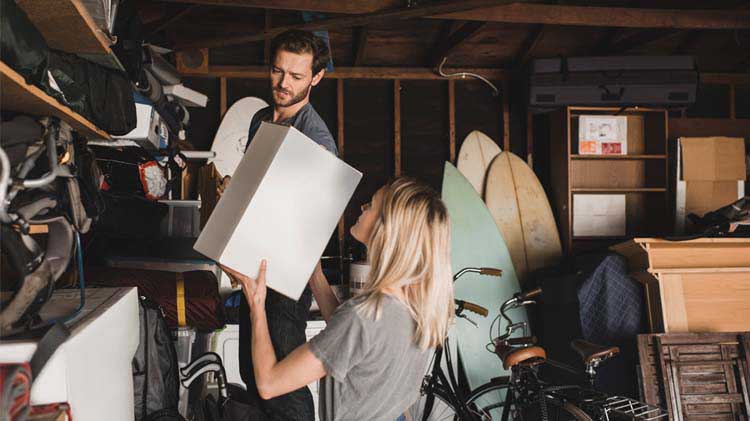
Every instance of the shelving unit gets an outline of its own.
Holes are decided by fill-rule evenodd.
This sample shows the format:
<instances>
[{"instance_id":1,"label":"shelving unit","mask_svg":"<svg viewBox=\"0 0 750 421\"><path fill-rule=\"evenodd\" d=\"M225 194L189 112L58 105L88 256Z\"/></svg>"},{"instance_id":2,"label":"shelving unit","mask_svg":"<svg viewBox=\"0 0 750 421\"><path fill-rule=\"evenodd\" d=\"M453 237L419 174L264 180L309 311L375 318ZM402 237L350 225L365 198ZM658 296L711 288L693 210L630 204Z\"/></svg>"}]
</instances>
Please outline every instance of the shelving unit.
<instances>
[{"instance_id":1,"label":"shelving unit","mask_svg":"<svg viewBox=\"0 0 750 421\"><path fill-rule=\"evenodd\" d=\"M667 123L668 115L666 110L645 108L583 107L568 107L554 113L551 126L551 147L552 203L558 219L563 247L572 254L604 246L637 236L656 236L664 234L669 224ZM573 236L573 207L574 197L583 194L624 194L626 205L626 232L624 236ZM619 115L628 117L627 155L578 155L578 125L580 115Z\"/></svg>"},{"instance_id":2,"label":"shelving unit","mask_svg":"<svg viewBox=\"0 0 750 421\"><path fill-rule=\"evenodd\" d=\"M25 11L31 21L42 34L50 47L89 58L96 58L96 62L115 64L116 60L109 46L111 41L97 26L80 0L17 0L17 4ZM84 136L99 139L110 139L109 135L85 118L35 86L27 84L23 77L5 63L0 60L0 105L4 111L21 112L36 116L55 116L67 122Z\"/></svg>"}]
</instances>

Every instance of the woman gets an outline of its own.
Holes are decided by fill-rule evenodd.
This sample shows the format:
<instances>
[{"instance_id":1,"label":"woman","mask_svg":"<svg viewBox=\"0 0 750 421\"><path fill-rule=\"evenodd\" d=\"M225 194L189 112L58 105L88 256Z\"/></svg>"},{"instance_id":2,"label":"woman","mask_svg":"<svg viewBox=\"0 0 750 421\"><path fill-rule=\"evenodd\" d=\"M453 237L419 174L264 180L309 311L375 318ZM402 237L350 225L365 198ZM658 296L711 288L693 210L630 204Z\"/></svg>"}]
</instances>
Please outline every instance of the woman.
<instances>
[{"instance_id":1,"label":"woman","mask_svg":"<svg viewBox=\"0 0 750 421\"><path fill-rule=\"evenodd\" d=\"M252 326L252 355L255 379L262 399L268 399L295 390L327 375L333 378L335 390L333 418L339 420L395 420L419 397L419 388L435 347L441 345L448 332L453 314L453 295L450 261L450 230L446 208L435 191L422 183L407 178L400 178L378 190L370 203L362 206L362 214L351 230L352 236L367 246L371 269L370 278L362 294L340 305L318 265L310 280L313 292L328 326L309 342L301 346L281 361L277 361L268 331L264 304L266 293L265 276L266 262L262 262L257 280L228 270L243 286L244 294L250 306Z\"/></svg>"}]
</instances>

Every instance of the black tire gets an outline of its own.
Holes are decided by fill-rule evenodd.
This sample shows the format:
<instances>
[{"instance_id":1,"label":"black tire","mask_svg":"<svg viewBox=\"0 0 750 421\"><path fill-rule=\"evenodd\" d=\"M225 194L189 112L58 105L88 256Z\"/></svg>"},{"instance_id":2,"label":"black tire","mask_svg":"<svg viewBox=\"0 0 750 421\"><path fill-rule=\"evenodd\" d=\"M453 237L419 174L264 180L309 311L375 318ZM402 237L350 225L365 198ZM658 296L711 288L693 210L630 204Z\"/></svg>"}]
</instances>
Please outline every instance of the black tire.
<instances>
[{"instance_id":1,"label":"black tire","mask_svg":"<svg viewBox=\"0 0 750 421\"><path fill-rule=\"evenodd\" d=\"M467 400L467 405L476 416L476 420L487 421L501 420L506 403L506 395L509 385L503 381L491 381L475 389ZM574 405L554 399L549 399L545 402L549 421L593 421L583 410ZM511 406L508 419L513 420L518 417L520 411L524 412L522 419L541 419L541 407L521 409Z\"/></svg>"},{"instance_id":2,"label":"black tire","mask_svg":"<svg viewBox=\"0 0 750 421\"><path fill-rule=\"evenodd\" d=\"M429 395L430 396L434 397L433 407L427 419L431 421L453 421L457 419L455 409L451 403L449 398L444 395L442 391L434 391L429 394L421 395L419 399L408 409L411 421L422 421L425 410L425 403Z\"/></svg>"}]
</instances>

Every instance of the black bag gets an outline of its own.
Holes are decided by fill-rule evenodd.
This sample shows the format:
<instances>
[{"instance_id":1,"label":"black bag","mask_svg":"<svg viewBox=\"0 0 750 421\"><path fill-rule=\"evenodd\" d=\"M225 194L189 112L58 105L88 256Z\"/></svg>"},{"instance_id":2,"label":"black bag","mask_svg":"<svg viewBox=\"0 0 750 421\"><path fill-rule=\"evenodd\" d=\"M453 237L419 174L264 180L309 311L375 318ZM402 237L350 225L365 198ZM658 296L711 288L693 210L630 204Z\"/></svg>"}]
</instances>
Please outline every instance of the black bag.
<instances>
[{"instance_id":1,"label":"black bag","mask_svg":"<svg viewBox=\"0 0 750 421\"><path fill-rule=\"evenodd\" d=\"M140 328L140 341L132 362L134 394L135 421L145 421L154 419L165 420L178 420L182 419L176 411L179 398L179 373L177 357L172 338L161 311L158 306L146 299L141 299L139 308Z\"/></svg>"},{"instance_id":2,"label":"black bag","mask_svg":"<svg viewBox=\"0 0 750 421\"><path fill-rule=\"evenodd\" d=\"M23 76L27 83L42 87L46 78L49 50L44 38L29 19L24 11L18 6L14 0L0 0L0 40L1 50L0 57L4 63Z\"/></svg>"},{"instance_id":3,"label":"black bag","mask_svg":"<svg viewBox=\"0 0 750 421\"><path fill-rule=\"evenodd\" d=\"M529 106L537 108L553 108L565 105L627 106L632 105L684 106L695 103L698 84L698 75L693 58L688 56L670 56L666 57L654 56L614 56L612 57L583 57L538 59L533 61L531 67L529 94Z\"/></svg>"}]
</instances>

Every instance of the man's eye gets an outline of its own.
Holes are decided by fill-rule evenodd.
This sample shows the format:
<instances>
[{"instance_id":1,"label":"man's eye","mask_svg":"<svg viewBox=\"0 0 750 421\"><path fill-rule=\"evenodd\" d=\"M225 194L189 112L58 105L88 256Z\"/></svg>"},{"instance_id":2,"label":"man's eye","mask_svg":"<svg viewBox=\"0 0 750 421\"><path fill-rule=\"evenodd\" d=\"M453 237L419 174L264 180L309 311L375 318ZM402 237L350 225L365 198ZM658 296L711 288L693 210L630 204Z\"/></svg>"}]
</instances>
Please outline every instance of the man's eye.
<instances>
[{"instance_id":1,"label":"man's eye","mask_svg":"<svg viewBox=\"0 0 750 421\"><path fill-rule=\"evenodd\" d=\"M294 76L292 77L296 80L300 80L303 78L298 76Z\"/></svg>"}]
</instances>

